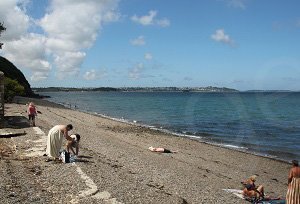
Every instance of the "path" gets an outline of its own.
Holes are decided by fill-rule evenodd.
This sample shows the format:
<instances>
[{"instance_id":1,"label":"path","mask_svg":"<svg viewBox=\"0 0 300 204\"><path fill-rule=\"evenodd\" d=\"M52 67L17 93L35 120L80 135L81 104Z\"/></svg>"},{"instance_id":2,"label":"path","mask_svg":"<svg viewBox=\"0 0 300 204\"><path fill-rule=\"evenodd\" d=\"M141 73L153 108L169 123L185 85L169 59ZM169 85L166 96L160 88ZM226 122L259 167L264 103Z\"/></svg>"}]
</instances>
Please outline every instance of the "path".
<instances>
[{"instance_id":1,"label":"path","mask_svg":"<svg viewBox=\"0 0 300 204\"><path fill-rule=\"evenodd\" d=\"M105 191L100 191L97 186L91 178L85 174L79 166L78 166L75 161L74 163L64 164L61 165L72 165L75 167L78 174L78 177L82 179L86 186L86 188L85 189L80 191L77 195L73 195L72 197L74 197L70 202L75 204L76 203L80 203L80 201L86 199L87 197L91 197L103 201L101 202L105 202L113 204L121 204L121 202L118 202L116 198L113 198L109 192L104 190ZM29 140L26 142L30 142L34 144L32 147L26 150L24 156L29 157L40 157L44 155L45 153L45 149L47 142L47 137L45 133L38 127L33 127L32 129L34 130L36 135L37 135L36 140Z\"/></svg>"}]
</instances>

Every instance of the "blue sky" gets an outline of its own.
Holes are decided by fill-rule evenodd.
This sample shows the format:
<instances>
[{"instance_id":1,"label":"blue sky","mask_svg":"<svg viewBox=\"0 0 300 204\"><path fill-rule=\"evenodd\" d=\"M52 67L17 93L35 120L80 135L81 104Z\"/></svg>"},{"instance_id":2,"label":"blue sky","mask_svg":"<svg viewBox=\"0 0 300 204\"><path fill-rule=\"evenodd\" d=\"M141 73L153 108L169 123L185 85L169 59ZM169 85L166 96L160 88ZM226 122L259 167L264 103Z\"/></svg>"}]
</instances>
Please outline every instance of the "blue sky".
<instances>
[{"instance_id":1,"label":"blue sky","mask_svg":"<svg viewBox=\"0 0 300 204\"><path fill-rule=\"evenodd\" d=\"M108 86L113 87L136 86L142 87L169 86L185 86L194 87L209 86L228 87L240 90L258 89L269 90L277 89L286 90L300 90L300 1L294 0L285 1L281 0L268 1L248 0L192 0L188 1L178 0L153 0L149 1L141 0L108 0L104 1L96 0L9 0L0 2L0 19L8 29L0 38L5 44L0 54L10 60L24 73L32 87L60 86L75 87L91 87Z\"/></svg>"}]
</instances>

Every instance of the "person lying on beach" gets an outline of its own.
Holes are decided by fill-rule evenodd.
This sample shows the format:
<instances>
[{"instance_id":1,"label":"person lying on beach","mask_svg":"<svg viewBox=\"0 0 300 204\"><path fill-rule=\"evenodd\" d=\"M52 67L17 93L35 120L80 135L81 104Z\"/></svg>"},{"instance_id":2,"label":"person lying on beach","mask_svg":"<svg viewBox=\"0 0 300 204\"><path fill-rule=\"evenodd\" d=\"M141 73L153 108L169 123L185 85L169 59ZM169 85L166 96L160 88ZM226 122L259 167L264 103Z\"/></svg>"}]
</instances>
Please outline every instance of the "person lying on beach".
<instances>
[{"instance_id":1,"label":"person lying on beach","mask_svg":"<svg viewBox=\"0 0 300 204\"><path fill-rule=\"evenodd\" d=\"M69 141L70 141L74 140L69 136L68 132L73 129L73 126L70 124L66 125L58 125L54 126L52 129L51 128L48 134L47 142L46 155L50 158L46 160L46 161L50 161L50 159L51 158L54 158L54 160L58 160L60 155L59 152L62 146L62 143L64 138Z\"/></svg>"},{"instance_id":2,"label":"person lying on beach","mask_svg":"<svg viewBox=\"0 0 300 204\"><path fill-rule=\"evenodd\" d=\"M71 152L74 153L72 154L78 156L79 149L80 135L78 134L73 134L69 136L73 139L71 141L67 141L67 151L69 154L71 149ZM73 148L75 148L75 152L74 150Z\"/></svg>"},{"instance_id":3,"label":"person lying on beach","mask_svg":"<svg viewBox=\"0 0 300 204\"><path fill-rule=\"evenodd\" d=\"M172 151L168 149L160 147L155 148L151 146L151 147L148 148L149 150L153 152L166 153L176 153L179 151Z\"/></svg>"},{"instance_id":4,"label":"person lying on beach","mask_svg":"<svg viewBox=\"0 0 300 204\"><path fill-rule=\"evenodd\" d=\"M243 186L244 184L243 194L245 197L257 199L264 198L264 189L262 185L259 185L258 188L255 184L256 179L256 175L253 175L245 181L242 182Z\"/></svg>"}]
</instances>

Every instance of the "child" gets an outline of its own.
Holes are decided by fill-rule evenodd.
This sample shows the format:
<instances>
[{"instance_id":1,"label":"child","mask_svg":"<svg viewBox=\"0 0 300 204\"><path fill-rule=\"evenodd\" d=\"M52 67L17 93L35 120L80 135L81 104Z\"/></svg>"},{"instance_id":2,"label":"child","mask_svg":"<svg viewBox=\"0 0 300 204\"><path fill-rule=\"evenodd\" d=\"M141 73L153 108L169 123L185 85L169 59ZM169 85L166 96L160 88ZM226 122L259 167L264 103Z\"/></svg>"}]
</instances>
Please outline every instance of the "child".
<instances>
[{"instance_id":1,"label":"child","mask_svg":"<svg viewBox=\"0 0 300 204\"><path fill-rule=\"evenodd\" d=\"M71 149L71 151L74 155L78 156L79 148L80 135L78 134L74 134L69 136L72 138L72 141L68 141L67 144L67 151L69 154ZM76 152L75 152L73 148L77 149L76 150Z\"/></svg>"},{"instance_id":2,"label":"child","mask_svg":"<svg viewBox=\"0 0 300 204\"><path fill-rule=\"evenodd\" d=\"M30 125L32 124L35 128L35 118L37 114L37 110L33 102L30 102L27 110L28 118L29 116L29 121Z\"/></svg>"}]
</instances>

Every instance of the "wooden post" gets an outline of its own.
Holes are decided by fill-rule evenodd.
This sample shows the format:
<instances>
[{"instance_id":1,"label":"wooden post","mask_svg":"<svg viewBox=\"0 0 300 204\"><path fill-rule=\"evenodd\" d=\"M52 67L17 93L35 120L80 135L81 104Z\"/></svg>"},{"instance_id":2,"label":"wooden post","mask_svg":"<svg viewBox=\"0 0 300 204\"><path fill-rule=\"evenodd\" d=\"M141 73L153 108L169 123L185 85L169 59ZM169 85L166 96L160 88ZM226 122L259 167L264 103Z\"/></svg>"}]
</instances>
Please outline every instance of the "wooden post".
<instances>
[{"instance_id":1,"label":"wooden post","mask_svg":"<svg viewBox=\"0 0 300 204\"><path fill-rule=\"evenodd\" d=\"M4 73L0 71L0 128L2 128L4 124Z\"/></svg>"}]
</instances>

